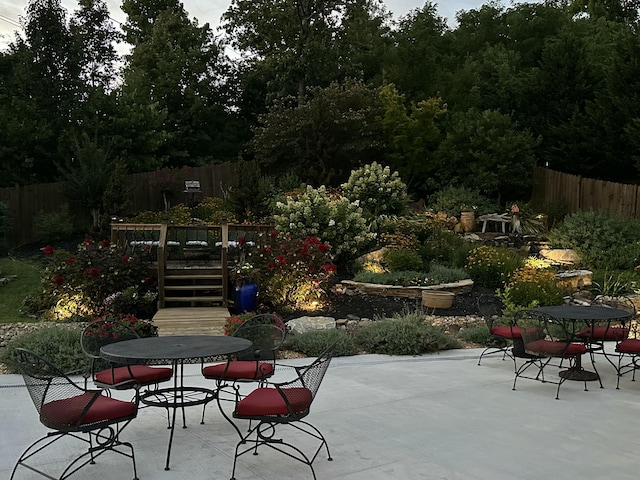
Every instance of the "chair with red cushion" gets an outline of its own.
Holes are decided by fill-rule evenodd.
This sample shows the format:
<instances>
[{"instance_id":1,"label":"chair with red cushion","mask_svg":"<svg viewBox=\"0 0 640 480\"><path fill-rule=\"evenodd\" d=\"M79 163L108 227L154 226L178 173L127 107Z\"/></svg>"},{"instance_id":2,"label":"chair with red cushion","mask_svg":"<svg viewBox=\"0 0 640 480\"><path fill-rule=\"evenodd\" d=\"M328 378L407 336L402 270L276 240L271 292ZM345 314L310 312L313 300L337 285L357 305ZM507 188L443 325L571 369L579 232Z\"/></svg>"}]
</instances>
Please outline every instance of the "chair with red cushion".
<instances>
[{"instance_id":1,"label":"chair with red cushion","mask_svg":"<svg viewBox=\"0 0 640 480\"><path fill-rule=\"evenodd\" d=\"M309 365L294 368L296 375L295 379L286 382L270 383L255 389L246 396L236 395L235 405L232 415L233 419L225 416L238 433L240 439L235 449L231 480L235 480L235 474L237 459L248 452L258 455L258 447L267 446L309 466L314 479L316 478L313 463L324 446L329 460L332 460L325 437L317 428L303 419L307 417L332 358L335 344L328 348ZM308 435L320 443L309 455L294 443L295 434L288 441L278 435L283 426L290 426L296 431ZM249 431L243 434L237 424L237 420L249 420L250 426ZM251 445L241 450L242 445ZM256 422L255 426L251 427L251 422Z\"/></svg>"},{"instance_id":2,"label":"chair with red cushion","mask_svg":"<svg viewBox=\"0 0 640 480\"><path fill-rule=\"evenodd\" d=\"M478 365L481 365L481 361L484 356L498 353L502 353L502 359L505 360L507 356L513 360L514 364L514 370L517 368L515 359L518 354L518 350L514 345L514 340L517 342L521 340L520 332L511 318L511 320L503 318L504 305L500 298L494 295L483 294L478 299L478 310L484 319L491 336L490 341L485 349L481 353L478 359Z\"/></svg>"},{"instance_id":3,"label":"chair with red cushion","mask_svg":"<svg viewBox=\"0 0 640 480\"><path fill-rule=\"evenodd\" d=\"M224 389L229 388L233 390L233 398L237 394L238 390L237 382L256 382L260 385L274 374L276 366L276 360L277 352L285 340L286 329L284 324L276 314L259 314L248 319L234 332L233 336L250 340L252 344L251 348L237 355L237 359L231 359L227 361L201 367L204 378L217 381L217 399L219 404ZM202 422L203 424L206 403L203 407L203 415Z\"/></svg>"},{"instance_id":4,"label":"chair with red cushion","mask_svg":"<svg viewBox=\"0 0 640 480\"><path fill-rule=\"evenodd\" d=\"M521 335L525 352L529 355L516 371L512 390L516 390L516 383L519 378L526 378L543 382L557 384L556 399L559 399L559 391L562 384L571 377L570 373L579 375L584 372L581 366L581 356L588 351L584 344L565 340L566 336L563 328L552 322L545 316L532 315L524 311L516 315L516 322ZM563 372L558 372L558 378L545 377L545 368L550 367L559 368L565 359L569 361L569 368ZM561 360L557 365L550 362L555 359ZM584 383L584 391L588 390L585 376ZM530 368L535 371L535 375L531 374Z\"/></svg>"},{"instance_id":5,"label":"chair with red cushion","mask_svg":"<svg viewBox=\"0 0 640 480\"><path fill-rule=\"evenodd\" d=\"M16 349L12 355L23 377L27 388L37 410L42 424L52 430L29 446L19 458L12 472L12 480L18 468L22 466L49 479L66 479L86 465L93 464L98 457L109 450L131 459L133 466L133 479L138 480L133 446L128 442L121 442L120 437L121 432L138 413L138 402L118 400L102 394L102 390L89 390L79 386L49 362L33 352L23 349ZM59 477L51 476L50 472L40 470L43 461L38 461L36 455L59 440L68 436L86 443L88 449L67 464ZM64 443L64 453L66 457L68 445Z\"/></svg>"},{"instance_id":6,"label":"chair with red cushion","mask_svg":"<svg viewBox=\"0 0 640 480\"><path fill-rule=\"evenodd\" d=\"M628 338L630 331L630 327L625 321L621 325L601 324L594 323L576 333L576 336L582 340L587 346L593 360L593 354L598 353L603 354L612 366L617 368L615 363L611 360L605 349L605 342L616 342L616 352L618 344ZM592 304L602 306L619 309L630 313L630 319L634 318L636 314L636 308L632 301L626 297L613 297L600 295L594 299Z\"/></svg>"},{"instance_id":7,"label":"chair with red cushion","mask_svg":"<svg viewBox=\"0 0 640 480\"><path fill-rule=\"evenodd\" d=\"M100 388L112 389L139 389L139 387L152 386L171 379L173 375L172 367L155 367L144 365L109 365L100 355L100 348L105 345L122 341L140 338L138 334L125 323L109 319L101 319L89 323L84 329L81 336L81 345L84 352L91 360L91 374L94 384Z\"/></svg>"}]
</instances>

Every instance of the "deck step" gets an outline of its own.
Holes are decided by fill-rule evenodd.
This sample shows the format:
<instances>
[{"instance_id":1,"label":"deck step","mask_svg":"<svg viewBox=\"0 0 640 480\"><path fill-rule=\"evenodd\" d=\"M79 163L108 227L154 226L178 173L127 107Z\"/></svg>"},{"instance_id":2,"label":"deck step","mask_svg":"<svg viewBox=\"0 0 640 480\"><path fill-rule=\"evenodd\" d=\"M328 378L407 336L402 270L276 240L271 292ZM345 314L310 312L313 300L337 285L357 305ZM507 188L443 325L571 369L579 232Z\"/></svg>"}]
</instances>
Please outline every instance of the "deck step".
<instances>
[{"instance_id":1,"label":"deck step","mask_svg":"<svg viewBox=\"0 0 640 480\"><path fill-rule=\"evenodd\" d=\"M223 286L219 284L217 285L195 284L190 285L165 285L165 291L168 290L220 290Z\"/></svg>"},{"instance_id":2,"label":"deck step","mask_svg":"<svg viewBox=\"0 0 640 480\"><path fill-rule=\"evenodd\" d=\"M178 296L165 296L165 302L211 302L220 303L223 301L223 297L220 295L210 296L184 296L186 297Z\"/></svg>"}]
</instances>

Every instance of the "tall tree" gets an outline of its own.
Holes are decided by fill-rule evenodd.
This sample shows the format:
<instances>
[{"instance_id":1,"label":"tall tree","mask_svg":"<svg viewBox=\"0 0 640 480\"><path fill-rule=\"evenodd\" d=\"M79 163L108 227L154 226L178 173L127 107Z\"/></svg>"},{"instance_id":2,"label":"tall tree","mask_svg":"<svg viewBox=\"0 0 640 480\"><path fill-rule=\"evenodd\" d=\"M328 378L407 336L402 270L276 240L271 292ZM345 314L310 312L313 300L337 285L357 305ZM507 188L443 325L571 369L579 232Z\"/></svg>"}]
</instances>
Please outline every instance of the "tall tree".
<instances>
[{"instance_id":1,"label":"tall tree","mask_svg":"<svg viewBox=\"0 0 640 480\"><path fill-rule=\"evenodd\" d=\"M123 9L129 16L123 26L127 39L133 46L124 75L123 93L121 100L130 108L143 105L167 117L163 122L163 140L155 154L157 161L156 167L191 165L213 161L221 157L217 144L219 133L224 131L226 113L220 87L223 71L222 52L208 24L198 26L197 20L190 21L180 1L154 0L124 0Z\"/></svg>"}]
</instances>

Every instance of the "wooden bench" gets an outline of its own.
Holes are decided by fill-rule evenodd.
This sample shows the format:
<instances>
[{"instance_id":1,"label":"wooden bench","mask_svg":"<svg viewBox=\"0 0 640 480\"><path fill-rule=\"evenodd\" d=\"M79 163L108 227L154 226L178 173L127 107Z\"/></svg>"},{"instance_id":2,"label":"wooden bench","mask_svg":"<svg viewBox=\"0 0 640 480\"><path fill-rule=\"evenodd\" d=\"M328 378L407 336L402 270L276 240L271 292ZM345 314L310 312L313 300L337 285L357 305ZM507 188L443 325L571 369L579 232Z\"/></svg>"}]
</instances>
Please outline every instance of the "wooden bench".
<instances>
[{"instance_id":1,"label":"wooden bench","mask_svg":"<svg viewBox=\"0 0 640 480\"><path fill-rule=\"evenodd\" d=\"M496 224L501 229L502 233L507 234L507 225L511 223L511 215L506 213L504 214L499 214L495 213L493 214L489 214L483 215L477 218L477 222L482 222L482 233L485 233L489 222Z\"/></svg>"}]
</instances>

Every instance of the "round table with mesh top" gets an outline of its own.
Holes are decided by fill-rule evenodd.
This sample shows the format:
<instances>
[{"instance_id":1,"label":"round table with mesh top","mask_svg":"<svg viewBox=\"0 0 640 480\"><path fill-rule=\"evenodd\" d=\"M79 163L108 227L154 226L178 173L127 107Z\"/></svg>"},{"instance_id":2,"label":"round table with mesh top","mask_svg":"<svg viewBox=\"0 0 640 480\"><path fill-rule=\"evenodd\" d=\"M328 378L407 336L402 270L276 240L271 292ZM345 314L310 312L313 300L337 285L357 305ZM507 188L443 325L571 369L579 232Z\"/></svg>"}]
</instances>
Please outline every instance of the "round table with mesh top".
<instances>
[{"instance_id":1,"label":"round table with mesh top","mask_svg":"<svg viewBox=\"0 0 640 480\"><path fill-rule=\"evenodd\" d=\"M559 324L567 334L569 340L583 341L576 337L577 329L581 322L588 326L598 323L606 323L617 322L624 323L629 321L633 318L633 314L624 310L604 306L594 305L589 306L569 305L560 305L556 306L550 306L538 307L527 310L531 314L539 316L545 316L555 323ZM599 380L599 375L595 372L585 371L582 367L579 355L573 368L566 369L559 374L569 380L588 381Z\"/></svg>"},{"instance_id":2,"label":"round table with mesh top","mask_svg":"<svg viewBox=\"0 0 640 480\"><path fill-rule=\"evenodd\" d=\"M103 346L100 351L104 359L121 364L171 363L174 373L174 383L172 387L155 389L144 392L140 395L140 401L146 405L173 409L165 470L169 470L170 457L177 409L183 408L183 428L186 428L184 407L204 404L213 400L216 394L215 390L199 387L184 386L184 364L205 362L224 356L230 356L248 349L251 345L251 341L239 337L224 336L192 335L194 336L167 336L151 337L128 340Z\"/></svg>"}]
</instances>

